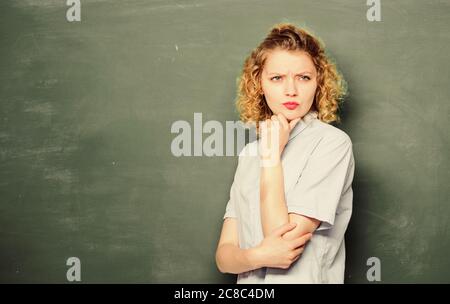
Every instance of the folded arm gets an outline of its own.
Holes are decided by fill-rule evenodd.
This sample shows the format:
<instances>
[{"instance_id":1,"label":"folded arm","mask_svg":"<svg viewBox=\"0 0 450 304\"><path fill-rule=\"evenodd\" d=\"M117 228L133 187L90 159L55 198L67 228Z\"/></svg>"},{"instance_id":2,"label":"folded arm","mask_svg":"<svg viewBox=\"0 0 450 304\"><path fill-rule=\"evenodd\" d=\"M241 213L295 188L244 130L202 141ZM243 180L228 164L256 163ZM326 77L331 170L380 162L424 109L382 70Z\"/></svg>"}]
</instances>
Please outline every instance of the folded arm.
<instances>
[{"instance_id":1,"label":"folded arm","mask_svg":"<svg viewBox=\"0 0 450 304\"><path fill-rule=\"evenodd\" d=\"M278 160L274 166L261 166L260 185L260 207L262 228L264 236L268 235L275 229L281 225L291 222L297 223L297 227L293 230L285 234L284 237L288 239L294 235L311 233L315 231L322 221L294 213L288 213L284 190L284 183L283 170L281 160Z\"/></svg>"}]
</instances>

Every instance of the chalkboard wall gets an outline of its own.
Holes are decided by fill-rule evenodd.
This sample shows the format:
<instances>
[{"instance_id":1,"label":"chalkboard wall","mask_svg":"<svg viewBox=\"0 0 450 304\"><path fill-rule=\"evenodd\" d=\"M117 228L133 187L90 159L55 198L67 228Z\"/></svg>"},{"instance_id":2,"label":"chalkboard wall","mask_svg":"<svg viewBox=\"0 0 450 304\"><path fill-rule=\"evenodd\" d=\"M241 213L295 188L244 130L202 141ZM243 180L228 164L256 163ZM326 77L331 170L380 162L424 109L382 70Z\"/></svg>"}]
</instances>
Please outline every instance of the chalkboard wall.
<instances>
[{"instance_id":1,"label":"chalkboard wall","mask_svg":"<svg viewBox=\"0 0 450 304\"><path fill-rule=\"evenodd\" d=\"M450 45L450 1L380 1L381 20L369 21L367 1L169 0L81 1L79 17L70 10L75 8L60 0L1 0L0 5L0 283L69 283L69 258L76 257L81 264L81 283L234 283L236 276L221 274L216 268L214 256L231 184L237 163L237 156L174 156L170 147L177 134L170 132L174 121L185 121L194 126L194 113L201 113L202 123L215 120L223 124L240 119L234 105L237 79L244 59L275 23L288 22L307 28L322 39L348 83L350 92L341 111L342 123L335 125L351 136L356 163L353 216L346 237L347 254L345 279L347 283L450 282L450 212L449 195L450 63L448 56ZM381 281L369 281L367 275L370 257L378 258L381 266Z\"/></svg>"}]
</instances>

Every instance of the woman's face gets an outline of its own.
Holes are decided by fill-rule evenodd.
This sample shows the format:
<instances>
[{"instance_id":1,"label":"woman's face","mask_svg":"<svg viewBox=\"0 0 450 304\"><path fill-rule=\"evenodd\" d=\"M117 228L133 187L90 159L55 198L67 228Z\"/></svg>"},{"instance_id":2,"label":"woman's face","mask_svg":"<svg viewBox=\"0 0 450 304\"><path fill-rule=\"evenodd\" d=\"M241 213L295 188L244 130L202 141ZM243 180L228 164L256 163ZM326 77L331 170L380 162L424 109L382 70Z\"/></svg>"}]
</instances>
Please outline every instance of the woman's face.
<instances>
[{"instance_id":1,"label":"woman's face","mask_svg":"<svg viewBox=\"0 0 450 304\"><path fill-rule=\"evenodd\" d=\"M313 62L308 53L301 51L289 51L277 49L268 53L261 77L261 82L262 88L267 104L274 114L282 113L286 117L288 121L301 117L308 113L313 103L317 85L317 72Z\"/></svg>"}]
</instances>

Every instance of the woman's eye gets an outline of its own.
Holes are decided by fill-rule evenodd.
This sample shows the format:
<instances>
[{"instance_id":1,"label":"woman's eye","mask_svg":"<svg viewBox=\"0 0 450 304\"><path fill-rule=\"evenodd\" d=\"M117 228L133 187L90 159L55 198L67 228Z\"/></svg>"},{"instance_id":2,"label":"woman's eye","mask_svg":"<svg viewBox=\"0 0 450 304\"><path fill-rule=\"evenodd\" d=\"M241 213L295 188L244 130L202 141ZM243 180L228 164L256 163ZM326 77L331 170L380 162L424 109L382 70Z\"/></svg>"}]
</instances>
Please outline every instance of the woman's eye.
<instances>
[{"instance_id":1,"label":"woman's eye","mask_svg":"<svg viewBox=\"0 0 450 304\"><path fill-rule=\"evenodd\" d=\"M274 76L270 78L272 81L278 81L282 79L282 76ZM299 75L300 79L305 80L310 80L311 78L309 76L303 75Z\"/></svg>"}]
</instances>

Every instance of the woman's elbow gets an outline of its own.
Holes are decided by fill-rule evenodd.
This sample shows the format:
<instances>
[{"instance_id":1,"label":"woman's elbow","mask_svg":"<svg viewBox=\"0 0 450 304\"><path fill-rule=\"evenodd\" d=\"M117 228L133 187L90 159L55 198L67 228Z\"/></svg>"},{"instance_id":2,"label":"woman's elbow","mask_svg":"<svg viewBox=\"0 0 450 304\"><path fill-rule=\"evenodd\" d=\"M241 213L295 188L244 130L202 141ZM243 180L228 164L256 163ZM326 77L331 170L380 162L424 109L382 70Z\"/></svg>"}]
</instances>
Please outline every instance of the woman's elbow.
<instances>
[{"instance_id":1,"label":"woman's elbow","mask_svg":"<svg viewBox=\"0 0 450 304\"><path fill-rule=\"evenodd\" d=\"M224 266L222 262L221 249L220 246L216 251L215 258L216 266L219 271L220 272L224 274L227 273L226 268L225 270Z\"/></svg>"}]
</instances>

